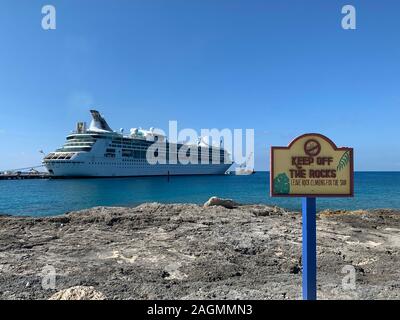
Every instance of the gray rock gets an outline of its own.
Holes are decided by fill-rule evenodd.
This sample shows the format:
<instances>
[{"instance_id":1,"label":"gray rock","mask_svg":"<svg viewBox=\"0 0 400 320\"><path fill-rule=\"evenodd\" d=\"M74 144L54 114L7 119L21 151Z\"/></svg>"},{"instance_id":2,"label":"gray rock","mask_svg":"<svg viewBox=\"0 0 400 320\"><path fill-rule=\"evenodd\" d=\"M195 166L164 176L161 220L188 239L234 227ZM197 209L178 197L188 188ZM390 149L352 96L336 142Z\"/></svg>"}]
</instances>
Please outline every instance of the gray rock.
<instances>
[{"instance_id":1,"label":"gray rock","mask_svg":"<svg viewBox=\"0 0 400 320\"><path fill-rule=\"evenodd\" d=\"M205 207L192 204L167 204L151 203L132 208L99 207L55 217L0 217L0 299L59 299L63 298L158 299L301 299L302 264L301 259L301 214L269 206L259 205L244 205L228 210L220 206ZM324 211L317 221L318 299L400 299L400 212L395 210L373 210L375 211L336 212ZM349 273L342 273L346 265L355 266L356 290L345 290L342 286L342 280ZM42 288L44 266L53 266L56 272L55 290Z\"/></svg>"}]
</instances>

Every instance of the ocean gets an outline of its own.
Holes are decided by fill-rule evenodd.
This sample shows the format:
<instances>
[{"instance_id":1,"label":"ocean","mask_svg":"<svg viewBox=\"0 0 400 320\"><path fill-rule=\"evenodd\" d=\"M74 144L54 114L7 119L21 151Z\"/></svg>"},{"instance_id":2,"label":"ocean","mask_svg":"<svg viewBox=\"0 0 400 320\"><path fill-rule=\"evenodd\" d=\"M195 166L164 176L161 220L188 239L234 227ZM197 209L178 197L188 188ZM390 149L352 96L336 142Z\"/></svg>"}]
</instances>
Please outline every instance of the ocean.
<instances>
[{"instance_id":1,"label":"ocean","mask_svg":"<svg viewBox=\"0 0 400 320\"><path fill-rule=\"evenodd\" d=\"M0 181L0 213L25 216L45 216L62 214L71 211L84 209L96 206L133 206L146 202L177 203L194 203L201 204L205 202L212 196L230 198L245 204L264 204L275 205L294 210L301 210L301 198L270 198L269 193L269 172L258 172L249 176L236 176L232 175L218 176L181 176L163 177L116 178L105 179L31 180L12 180ZM328 209L347 209L400 208L400 172L355 172L355 198L317 198L318 210Z\"/></svg>"}]
</instances>

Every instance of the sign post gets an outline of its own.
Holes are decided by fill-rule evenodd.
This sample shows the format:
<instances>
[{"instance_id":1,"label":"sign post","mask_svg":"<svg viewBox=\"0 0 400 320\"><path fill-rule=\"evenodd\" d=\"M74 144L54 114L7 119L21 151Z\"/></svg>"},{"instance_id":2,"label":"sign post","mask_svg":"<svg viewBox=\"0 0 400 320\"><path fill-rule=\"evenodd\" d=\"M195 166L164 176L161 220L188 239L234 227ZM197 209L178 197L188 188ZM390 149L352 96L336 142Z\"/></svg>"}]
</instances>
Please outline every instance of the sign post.
<instances>
[{"instance_id":1,"label":"sign post","mask_svg":"<svg viewBox=\"0 0 400 320\"><path fill-rule=\"evenodd\" d=\"M313 133L300 136L295 139L286 147L271 147L270 192L272 197L302 197L302 256L303 272L302 276L303 284L303 300L316 300L317 296L316 222L316 197L352 197L354 193L353 149L345 147L339 148L328 138L320 134Z\"/></svg>"},{"instance_id":2,"label":"sign post","mask_svg":"<svg viewBox=\"0 0 400 320\"><path fill-rule=\"evenodd\" d=\"M316 197L302 197L302 233L303 241L302 254L303 272L302 276L303 284L303 300L316 300L316 287L317 283L316 274Z\"/></svg>"}]
</instances>

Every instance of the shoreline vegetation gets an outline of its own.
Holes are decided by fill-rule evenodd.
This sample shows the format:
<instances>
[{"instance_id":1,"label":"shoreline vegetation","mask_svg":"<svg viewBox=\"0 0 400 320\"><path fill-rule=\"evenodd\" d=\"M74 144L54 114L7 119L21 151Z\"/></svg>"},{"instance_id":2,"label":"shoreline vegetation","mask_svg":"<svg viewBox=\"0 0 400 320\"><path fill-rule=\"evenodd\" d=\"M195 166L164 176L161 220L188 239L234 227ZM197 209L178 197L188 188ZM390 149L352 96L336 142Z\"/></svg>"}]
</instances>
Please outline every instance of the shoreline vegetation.
<instances>
[{"instance_id":1,"label":"shoreline vegetation","mask_svg":"<svg viewBox=\"0 0 400 320\"><path fill-rule=\"evenodd\" d=\"M50 217L28 217L0 215L0 299L301 299L301 213L266 205L242 205L230 200L210 199L206 205L145 203L136 207L98 207ZM325 210L318 213L317 224L318 299L400 299L400 209L353 210ZM43 269L53 267L56 273L54 288L42 287L46 277ZM343 287L343 283L351 274L354 269L355 288Z\"/></svg>"}]
</instances>

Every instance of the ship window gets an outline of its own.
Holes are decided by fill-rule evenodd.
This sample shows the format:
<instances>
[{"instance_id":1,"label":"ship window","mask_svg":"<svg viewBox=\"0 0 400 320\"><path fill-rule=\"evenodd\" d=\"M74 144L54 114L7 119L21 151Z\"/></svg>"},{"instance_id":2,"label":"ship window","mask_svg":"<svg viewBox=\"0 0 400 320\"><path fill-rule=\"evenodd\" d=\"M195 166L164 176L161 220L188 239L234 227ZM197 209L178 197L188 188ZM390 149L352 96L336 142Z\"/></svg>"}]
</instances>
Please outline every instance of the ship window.
<instances>
[{"instance_id":1,"label":"ship window","mask_svg":"<svg viewBox=\"0 0 400 320\"><path fill-rule=\"evenodd\" d=\"M105 152L104 157L109 158L115 158L115 154L113 153L106 153Z\"/></svg>"},{"instance_id":2,"label":"ship window","mask_svg":"<svg viewBox=\"0 0 400 320\"><path fill-rule=\"evenodd\" d=\"M133 157L134 155L134 151L132 150L127 150L123 149L122 154L123 157Z\"/></svg>"},{"instance_id":3,"label":"ship window","mask_svg":"<svg viewBox=\"0 0 400 320\"><path fill-rule=\"evenodd\" d=\"M58 152L71 152L86 151L90 151L91 149L91 147L82 147L78 148L74 147L65 147L55 150Z\"/></svg>"}]
</instances>

